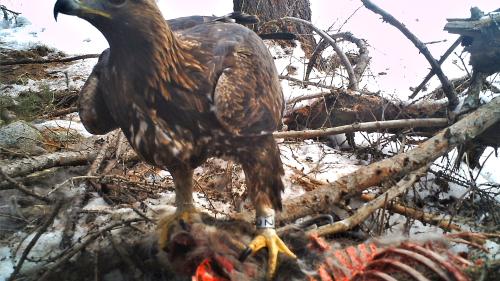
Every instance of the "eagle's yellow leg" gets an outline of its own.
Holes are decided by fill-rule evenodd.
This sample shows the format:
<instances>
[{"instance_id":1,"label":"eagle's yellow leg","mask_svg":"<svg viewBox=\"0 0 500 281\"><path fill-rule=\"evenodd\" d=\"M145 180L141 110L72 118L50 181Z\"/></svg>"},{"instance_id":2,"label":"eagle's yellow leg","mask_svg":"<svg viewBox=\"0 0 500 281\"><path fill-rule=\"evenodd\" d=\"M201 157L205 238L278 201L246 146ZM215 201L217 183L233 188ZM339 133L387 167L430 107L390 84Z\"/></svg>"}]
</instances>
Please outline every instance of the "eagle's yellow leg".
<instances>
[{"instance_id":1,"label":"eagle's yellow leg","mask_svg":"<svg viewBox=\"0 0 500 281\"><path fill-rule=\"evenodd\" d=\"M281 252L293 258L296 258L295 254L291 251L288 248L282 240L277 236L275 229L269 228L257 230L259 233L248 246L251 250L253 254L263 248L268 248L268 263L267 278L268 280L272 279L275 274L277 266L278 253Z\"/></svg>"},{"instance_id":2,"label":"eagle's yellow leg","mask_svg":"<svg viewBox=\"0 0 500 281\"><path fill-rule=\"evenodd\" d=\"M278 236L275 229L275 211L269 207L270 205L266 199L262 200L263 197L257 196L256 209L256 219L257 235L248 246L247 252L255 253L263 248L267 248L268 252L268 262L267 275L266 273L267 280L271 280L274 276L277 268L278 260L278 255L280 252L293 258L297 257L285 244Z\"/></svg>"},{"instance_id":3,"label":"eagle's yellow leg","mask_svg":"<svg viewBox=\"0 0 500 281\"><path fill-rule=\"evenodd\" d=\"M178 225L182 228L181 221L189 225L201 221L201 216L199 211L194 206L192 192L193 194L192 182L193 170L188 168L171 169L170 172L174 180L176 197L176 212L172 214L166 215L159 220L158 224L159 236L159 240L158 242L160 249L165 250L170 238L169 232L171 232L174 226Z\"/></svg>"}]
</instances>

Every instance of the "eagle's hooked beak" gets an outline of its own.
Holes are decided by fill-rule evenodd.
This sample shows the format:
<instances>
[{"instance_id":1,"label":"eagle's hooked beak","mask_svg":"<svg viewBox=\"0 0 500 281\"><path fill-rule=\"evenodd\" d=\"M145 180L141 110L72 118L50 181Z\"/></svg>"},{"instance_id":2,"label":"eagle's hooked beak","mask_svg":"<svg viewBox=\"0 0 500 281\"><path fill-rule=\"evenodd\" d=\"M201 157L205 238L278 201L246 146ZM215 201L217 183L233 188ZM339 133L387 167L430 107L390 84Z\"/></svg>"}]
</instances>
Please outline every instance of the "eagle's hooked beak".
<instances>
[{"instance_id":1,"label":"eagle's hooked beak","mask_svg":"<svg viewBox=\"0 0 500 281\"><path fill-rule=\"evenodd\" d=\"M54 7L54 12L53 10L55 20L57 21L58 14L61 13L69 15L74 15L83 18L87 16L99 16L107 18L111 18L110 14L104 11L104 7L100 0L57 0Z\"/></svg>"}]
</instances>

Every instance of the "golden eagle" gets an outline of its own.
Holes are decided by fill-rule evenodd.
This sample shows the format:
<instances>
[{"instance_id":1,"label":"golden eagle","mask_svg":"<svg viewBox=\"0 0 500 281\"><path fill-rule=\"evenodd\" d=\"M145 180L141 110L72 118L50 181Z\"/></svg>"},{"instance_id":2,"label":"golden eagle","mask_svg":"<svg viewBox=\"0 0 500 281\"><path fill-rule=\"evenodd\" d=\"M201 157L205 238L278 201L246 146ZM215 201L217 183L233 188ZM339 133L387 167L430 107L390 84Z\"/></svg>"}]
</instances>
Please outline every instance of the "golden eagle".
<instances>
[{"instance_id":1,"label":"golden eagle","mask_svg":"<svg viewBox=\"0 0 500 281\"><path fill-rule=\"evenodd\" d=\"M191 220L197 217L192 195L193 190L192 183L193 170L200 165L209 157L229 157L240 163L244 170L248 191L256 210L258 236L250 243L249 248L254 252L264 247L268 247L269 259L268 277L272 276L275 270L279 251L294 256L276 234L274 227L274 210L281 210L281 199L283 170L278 147L272 135L281 122L284 100L273 59L260 37L249 29L239 24L212 21L201 24L183 25L174 32L165 21L154 0L57 0L54 9L54 17L59 13L78 16L95 26L106 38L110 46L109 52L104 52L81 92L78 109L83 123L90 133L103 134L120 127L133 148L146 162L169 171L174 179L176 195L176 214L163 220L160 224L159 246L164 248L168 239L168 226L179 218Z\"/></svg>"}]
</instances>

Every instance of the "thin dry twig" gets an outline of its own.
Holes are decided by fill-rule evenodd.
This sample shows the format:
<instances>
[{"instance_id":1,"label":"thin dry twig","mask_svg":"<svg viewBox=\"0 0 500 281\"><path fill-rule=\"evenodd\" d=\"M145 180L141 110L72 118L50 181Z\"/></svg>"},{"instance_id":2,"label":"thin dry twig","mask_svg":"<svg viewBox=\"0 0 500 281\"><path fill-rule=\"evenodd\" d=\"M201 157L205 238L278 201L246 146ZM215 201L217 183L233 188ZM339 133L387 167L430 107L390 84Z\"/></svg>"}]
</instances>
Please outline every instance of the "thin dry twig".
<instances>
[{"instance_id":1,"label":"thin dry twig","mask_svg":"<svg viewBox=\"0 0 500 281\"><path fill-rule=\"evenodd\" d=\"M294 105L299 102L302 101L312 99L325 97L330 95L335 94L332 92L323 92L314 94L299 96L294 98L287 101L287 105Z\"/></svg>"},{"instance_id":2,"label":"thin dry twig","mask_svg":"<svg viewBox=\"0 0 500 281\"><path fill-rule=\"evenodd\" d=\"M276 138L312 138L352 132L363 131L370 132L385 129L407 128L426 127L443 127L448 124L448 120L445 118L429 118L427 119L408 119L384 121L378 121L361 123L357 123L350 125L340 126L332 128L312 130L296 131L276 132L272 135Z\"/></svg>"},{"instance_id":3,"label":"thin dry twig","mask_svg":"<svg viewBox=\"0 0 500 281\"><path fill-rule=\"evenodd\" d=\"M51 203L52 201L50 198L43 196L32 191L21 183L12 178L8 175L4 171L1 167L0 170L0 177L10 183L17 189L23 193L30 196L47 203Z\"/></svg>"},{"instance_id":4,"label":"thin dry twig","mask_svg":"<svg viewBox=\"0 0 500 281\"><path fill-rule=\"evenodd\" d=\"M339 57L343 66L345 67L348 74L349 80L349 84L348 89L355 90L353 91L358 91L358 84L359 82L356 75L354 70L347 57L337 44L336 41L325 32L315 26L310 22L306 20L294 17L284 17L283 20L293 21L302 23L308 26L316 32L327 41L329 42Z\"/></svg>"},{"instance_id":5,"label":"thin dry twig","mask_svg":"<svg viewBox=\"0 0 500 281\"><path fill-rule=\"evenodd\" d=\"M430 79L435 75L435 72L432 68L430 71L421 83L415 88L413 92L409 97L409 99L413 99L425 86ZM460 36L447 50L443 55L438 62L439 65L443 65L442 64L459 44L460 44L463 38Z\"/></svg>"},{"instance_id":6,"label":"thin dry twig","mask_svg":"<svg viewBox=\"0 0 500 281\"><path fill-rule=\"evenodd\" d=\"M279 79L282 79L297 83L305 86L315 86L315 87L327 89L335 91L340 89L335 87L330 86L317 82L306 81L298 79L288 76L283 75L279 75Z\"/></svg>"},{"instance_id":7,"label":"thin dry twig","mask_svg":"<svg viewBox=\"0 0 500 281\"><path fill-rule=\"evenodd\" d=\"M53 210L52 212L45 222L40 228L33 238L29 243L23 252L21 257L18 262L14 268L14 270L10 276L7 280L10 281L14 280L17 275L20 271L24 262L32 248L34 247L38 240L41 236L47 229L52 223L59 212L63 204L63 200L59 200L55 205Z\"/></svg>"},{"instance_id":8,"label":"thin dry twig","mask_svg":"<svg viewBox=\"0 0 500 281\"><path fill-rule=\"evenodd\" d=\"M72 257L81 251L91 243L103 235L103 234L116 228L126 226L138 222L142 222L145 220L142 218L135 218L131 219L109 225L101 229L88 237L85 241L81 242L78 246L73 247L72 250L68 251L67 253L60 257L60 259L50 266L38 280L39 281L43 281L50 277L52 273L60 267Z\"/></svg>"},{"instance_id":9,"label":"thin dry twig","mask_svg":"<svg viewBox=\"0 0 500 281\"><path fill-rule=\"evenodd\" d=\"M43 118L53 118L67 115L78 111L78 108L75 106L71 106L73 107L58 109L60 110L55 110L49 113L41 117Z\"/></svg>"},{"instance_id":10,"label":"thin dry twig","mask_svg":"<svg viewBox=\"0 0 500 281\"><path fill-rule=\"evenodd\" d=\"M455 91L452 85L446 76L443 72L439 64L430 53L428 49L425 44L421 41L402 23L395 18L390 14L380 8L369 0L362 0L362 2L366 8L382 16L384 21L388 22L402 32L419 50L425 57L431 65L433 70L438 77L442 85L444 92L448 99L448 105L449 109L453 110L457 106L459 102Z\"/></svg>"}]
</instances>

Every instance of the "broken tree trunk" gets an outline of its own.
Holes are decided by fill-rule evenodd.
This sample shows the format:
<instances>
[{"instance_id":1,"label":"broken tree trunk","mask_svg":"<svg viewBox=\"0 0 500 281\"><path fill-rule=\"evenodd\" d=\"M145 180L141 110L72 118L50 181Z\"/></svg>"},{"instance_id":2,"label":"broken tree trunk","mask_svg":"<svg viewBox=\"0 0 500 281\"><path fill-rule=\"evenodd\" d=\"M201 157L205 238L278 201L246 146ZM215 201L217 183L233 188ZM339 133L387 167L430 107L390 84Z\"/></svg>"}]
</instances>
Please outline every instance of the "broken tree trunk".
<instances>
[{"instance_id":1,"label":"broken tree trunk","mask_svg":"<svg viewBox=\"0 0 500 281\"><path fill-rule=\"evenodd\" d=\"M354 94L352 92L343 90L333 90L330 92L319 96L318 100L311 103L310 105L299 108L287 113L284 119L284 124L286 124L289 130L298 131L308 129L319 129L351 125L356 123L408 119L437 118L447 118L447 106L445 101L424 101L417 103L408 105L389 100L379 96ZM489 146L497 147L500 142L500 122L498 122L478 136L473 140L478 144ZM420 133L434 134L443 127L423 127L414 126L414 131ZM401 129L392 129L387 132L394 133L401 131Z\"/></svg>"}]
</instances>

